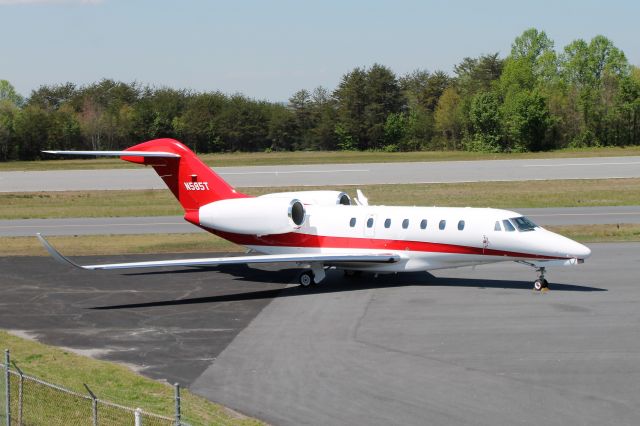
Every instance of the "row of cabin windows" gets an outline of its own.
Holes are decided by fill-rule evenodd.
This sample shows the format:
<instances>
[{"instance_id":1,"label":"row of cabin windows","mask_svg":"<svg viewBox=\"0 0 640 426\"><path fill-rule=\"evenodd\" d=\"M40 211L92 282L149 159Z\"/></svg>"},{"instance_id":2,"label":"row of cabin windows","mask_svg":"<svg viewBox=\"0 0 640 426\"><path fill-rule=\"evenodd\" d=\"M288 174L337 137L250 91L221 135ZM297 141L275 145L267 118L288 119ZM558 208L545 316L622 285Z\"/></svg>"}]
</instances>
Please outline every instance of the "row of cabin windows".
<instances>
[{"instance_id":1,"label":"row of cabin windows","mask_svg":"<svg viewBox=\"0 0 640 426\"><path fill-rule=\"evenodd\" d=\"M426 230L428 222L425 218L420 221L420 229ZM458 230L461 231L465 228L465 220L459 220L457 226ZM370 217L367 220L366 224L367 228L372 228L374 224L374 219ZM439 230L444 230L446 226L446 220L440 220L438 226ZM402 222L402 229L408 229L409 225L409 219L404 219ZM384 228L391 228L391 219L387 218L384 222ZM350 218L350 227L355 227L357 221L355 217Z\"/></svg>"}]
</instances>

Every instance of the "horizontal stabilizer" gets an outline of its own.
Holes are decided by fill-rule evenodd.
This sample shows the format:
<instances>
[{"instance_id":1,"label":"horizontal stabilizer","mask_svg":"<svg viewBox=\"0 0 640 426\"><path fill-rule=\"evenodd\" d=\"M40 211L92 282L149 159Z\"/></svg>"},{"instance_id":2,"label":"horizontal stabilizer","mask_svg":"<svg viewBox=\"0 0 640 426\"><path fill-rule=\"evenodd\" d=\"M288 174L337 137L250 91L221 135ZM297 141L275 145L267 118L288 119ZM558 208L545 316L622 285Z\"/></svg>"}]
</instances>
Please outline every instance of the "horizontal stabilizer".
<instances>
[{"instance_id":1,"label":"horizontal stabilizer","mask_svg":"<svg viewBox=\"0 0 640 426\"><path fill-rule=\"evenodd\" d=\"M117 156L119 157L124 156L149 157L180 158L179 154L167 152L149 151L79 151L55 151L47 150L49 151L41 151L49 154L70 155L93 156Z\"/></svg>"},{"instance_id":2,"label":"horizontal stabilizer","mask_svg":"<svg viewBox=\"0 0 640 426\"><path fill-rule=\"evenodd\" d=\"M122 269L145 268L176 266L209 266L229 264L287 263L320 263L334 265L339 264L362 263L397 263L402 259L398 254L383 253L361 254L285 254L271 255L237 256L210 258L182 259L109 264L87 265L80 265L73 262L58 252L39 232L37 237L54 259L61 263L79 268L91 270L104 269Z\"/></svg>"}]
</instances>

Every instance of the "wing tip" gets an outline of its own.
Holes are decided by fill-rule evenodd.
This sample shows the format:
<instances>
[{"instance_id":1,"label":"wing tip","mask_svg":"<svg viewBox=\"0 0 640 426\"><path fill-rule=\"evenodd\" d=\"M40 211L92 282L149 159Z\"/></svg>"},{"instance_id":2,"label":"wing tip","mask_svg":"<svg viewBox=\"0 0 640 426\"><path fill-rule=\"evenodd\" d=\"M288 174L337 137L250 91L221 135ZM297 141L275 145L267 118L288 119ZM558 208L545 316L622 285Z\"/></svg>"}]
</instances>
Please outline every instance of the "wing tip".
<instances>
[{"instance_id":1,"label":"wing tip","mask_svg":"<svg viewBox=\"0 0 640 426\"><path fill-rule=\"evenodd\" d=\"M83 269L87 269L82 266L77 264L66 257L53 247L42 234L38 232L36 236L40 242L51 256L58 262L66 265L70 265L76 268Z\"/></svg>"}]
</instances>

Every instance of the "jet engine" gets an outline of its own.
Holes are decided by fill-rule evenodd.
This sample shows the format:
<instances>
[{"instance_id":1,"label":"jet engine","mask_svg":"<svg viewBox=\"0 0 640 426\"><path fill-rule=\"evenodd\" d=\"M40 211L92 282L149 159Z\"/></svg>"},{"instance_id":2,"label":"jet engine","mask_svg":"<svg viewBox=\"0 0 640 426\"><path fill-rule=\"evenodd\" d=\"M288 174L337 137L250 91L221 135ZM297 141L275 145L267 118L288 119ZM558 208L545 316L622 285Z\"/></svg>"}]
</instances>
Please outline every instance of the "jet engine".
<instances>
[{"instance_id":1,"label":"jet engine","mask_svg":"<svg viewBox=\"0 0 640 426\"><path fill-rule=\"evenodd\" d=\"M318 191L305 191L291 192L273 193L264 195L258 198L294 198L299 200L306 205L351 205L351 199L347 193L338 191L325 191L322 190Z\"/></svg>"},{"instance_id":2,"label":"jet engine","mask_svg":"<svg viewBox=\"0 0 640 426\"><path fill-rule=\"evenodd\" d=\"M306 213L304 205L300 200L293 198L280 198L259 197L255 198L246 198L228 199L214 202L201 207L199 211L199 223L204 226L223 231L242 234L258 235L281 234L294 231L302 226L306 219Z\"/></svg>"}]
</instances>

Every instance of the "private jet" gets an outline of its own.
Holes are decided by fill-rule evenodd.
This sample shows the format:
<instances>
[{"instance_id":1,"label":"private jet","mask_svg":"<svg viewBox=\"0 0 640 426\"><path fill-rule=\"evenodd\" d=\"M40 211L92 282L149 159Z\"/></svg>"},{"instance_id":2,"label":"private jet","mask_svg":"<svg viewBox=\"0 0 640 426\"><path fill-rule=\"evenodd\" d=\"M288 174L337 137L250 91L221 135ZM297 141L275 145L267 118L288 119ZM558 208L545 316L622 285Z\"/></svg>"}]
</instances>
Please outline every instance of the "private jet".
<instances>
[{"instance_id":1,"label":"private jet","mask_svg":"<svg viewBox=\"0 0 640 426\"><path fill-rule=\"evenodd\" d=\"M351 275L367 272L378 274L425 271L512 261L535 268L537 275L533 288L540 292L550 287L544 275L548 266L581 264L592 253L588 247L538 226L525 216L512 211L489 208L371 206L361 190L353 200L347 193L333 190L282 192L253 197L237 191L197 157L188 147L176 140L164 138L145 142L122 151L43 151L50 154L93 156L116 156L125 161L152 167L183 207L186 221L211 233L248 249L247 255L236 256L86 265L79 265L61 254L39 233L38 238L51 255L62 263L89 270L270 263L296 264L303 270L299 276L299 284L305 287L319 283L325 278L327 269L340 269Z\"/></svg>"}]
</instances>

